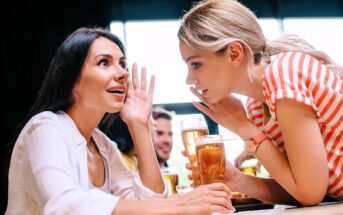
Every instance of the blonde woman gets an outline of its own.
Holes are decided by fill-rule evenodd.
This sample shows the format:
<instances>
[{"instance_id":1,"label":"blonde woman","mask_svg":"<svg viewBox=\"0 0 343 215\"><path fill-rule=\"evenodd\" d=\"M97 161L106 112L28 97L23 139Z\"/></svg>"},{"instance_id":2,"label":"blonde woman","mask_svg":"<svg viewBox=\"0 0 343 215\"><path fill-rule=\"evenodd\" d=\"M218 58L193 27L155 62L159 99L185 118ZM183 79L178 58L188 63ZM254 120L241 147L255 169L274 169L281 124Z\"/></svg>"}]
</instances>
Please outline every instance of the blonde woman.
<instances>
[{"instance_id":1,"label":"blonde woman","mask_svg":"<svg viewBox=\"0 0 343 215\"><path fill-rule=\"evenodd\" d=\"M178 33L181 54L188 67L187 85L195 85L190 90L206 104L193 103L197 108L221 125L239 135L245 142L245 151L254 155L266 168L274 178L264 179L242 174L228 162L224 181L234 191L238 191L261 200L278 203L289 204L316 205L327 195L338 199L343 197L343 89L342 79L339 75L342 70L324 53L315 49L296 35L286 35L274 41L266 40L255 15L247 8L236 0L211 0L198 3L184 16ZM241 102L231 94L234 93L248 96L247 107L247 114Z\"/></svg>"}]
</instances>

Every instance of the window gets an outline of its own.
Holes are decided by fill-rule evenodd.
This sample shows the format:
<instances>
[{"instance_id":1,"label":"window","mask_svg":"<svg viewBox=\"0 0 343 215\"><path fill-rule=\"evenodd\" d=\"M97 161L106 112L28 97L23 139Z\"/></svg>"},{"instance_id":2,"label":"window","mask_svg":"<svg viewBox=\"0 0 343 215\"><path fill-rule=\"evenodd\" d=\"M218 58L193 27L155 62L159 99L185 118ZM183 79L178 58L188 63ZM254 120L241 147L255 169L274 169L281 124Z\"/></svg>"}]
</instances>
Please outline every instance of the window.
<instances>
[{"instance_id":1,"label":"window","mask_svg":"<svg viewBox=\"0 0 343 215\"><path fill-rule=\"evenodd\" d=\"M296 34L300 36L308 42L317 49L325 52L337 63L343 64L342 49L343 51L343 44L342 40L343 36L343 31L337 29L343 29L343 18L329 19L330 18L301 19L289 18L284 20L284 29L285 33Z\"/></svg>"},{"instance_id":2,"label":"window","mask_svg":"<svg viewBox=\"0 0 343 215\"><path fill-rule=\"evenodd\" d=\"M130 65L134 62L138 62L139 66L146 66L149 74L155 74L156 78L156 82L154 96L154 104L190 102L197 99L191 94L188 87L185 82L187 73L187 69L185 64L182 60L179 50L179 43L177 37L177 32L179 25L179 21L174 21L161 21L139 22L127 22L125 25L126 32L127 52L128 58Z\"/></svg>"}]
</instances>

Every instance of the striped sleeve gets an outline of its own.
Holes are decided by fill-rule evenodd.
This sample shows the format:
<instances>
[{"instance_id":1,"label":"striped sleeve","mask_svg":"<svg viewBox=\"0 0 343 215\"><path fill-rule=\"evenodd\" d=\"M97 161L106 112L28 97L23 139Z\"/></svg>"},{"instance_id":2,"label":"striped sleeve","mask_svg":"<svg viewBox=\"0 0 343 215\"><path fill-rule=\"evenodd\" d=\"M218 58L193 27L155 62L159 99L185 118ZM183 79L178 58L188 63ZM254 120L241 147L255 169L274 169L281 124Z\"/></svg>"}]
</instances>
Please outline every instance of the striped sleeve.
<instances>
[{"instance_id":1,"label":"striped sleeve","mask_svg":"<svg viewBox=\"0 0 343 215\"><path fill-rule=\"evenodd\" d=\"M269 122L264 122L263 109L263 104L261 101L255 100L251 98L249 98L248 97L246 106L247 108L247 112L250 120L260 129L266 134L270 141L278 147L281 152L285 153L284 143L282 139L282 133L280 128L276 122L271 118L267 121Z\"/></svg>"},{"instance_id":2,"label":"striped sleeve","mask_svg":"<svg viewBox=\"0 0 343 215\"><path fill-rule=\"evenodd\" d=\"M263 110L262 103L257 100L256 100L249 98L248 98L246 103L247 111L249 118L257 127L259 127L263 126Z\"/></svg>"},{"instance_id":3,"label":"striped sleeve","mask_svg":"<svg viewBox=\"0 0 343 215\"><path fill-rule=\"evenodd\" d=\"M321 113L317 112L318 108L310 91L311 85L315 85L314 79L318 79L318 75L320 75L322 68L320 63L312 57L303 53L293 52L284 52L266 68L263 79L264 81L263 86L265 95L264 95L267 100L272 116L276 121L275 108L275 103L280 99L288 98L309 106L315 111L319 118Z\"/></svg>"}]
</instances>

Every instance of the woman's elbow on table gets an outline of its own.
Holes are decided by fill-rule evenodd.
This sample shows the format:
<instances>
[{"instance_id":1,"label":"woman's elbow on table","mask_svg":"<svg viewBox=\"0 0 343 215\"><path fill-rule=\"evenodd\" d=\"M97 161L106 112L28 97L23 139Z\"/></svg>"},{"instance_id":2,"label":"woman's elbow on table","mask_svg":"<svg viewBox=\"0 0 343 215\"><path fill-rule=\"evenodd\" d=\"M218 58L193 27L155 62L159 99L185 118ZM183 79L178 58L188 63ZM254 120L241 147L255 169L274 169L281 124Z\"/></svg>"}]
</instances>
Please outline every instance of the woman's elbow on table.
<instances>
[{"instance_id":1,"label":"woman's elbow on table","mask_svg":"<svg viewBox=\"0 0 343 215\"><path fill-rule=\"evenodd\" d=\"M313 206L317 205L322 202L322 200L324 199L326 192L326 188L324 192L320 190L312 189L313 190L302 191L301 190L295 198L301 205L306 206Z\"/></svg>"}]
</instances>

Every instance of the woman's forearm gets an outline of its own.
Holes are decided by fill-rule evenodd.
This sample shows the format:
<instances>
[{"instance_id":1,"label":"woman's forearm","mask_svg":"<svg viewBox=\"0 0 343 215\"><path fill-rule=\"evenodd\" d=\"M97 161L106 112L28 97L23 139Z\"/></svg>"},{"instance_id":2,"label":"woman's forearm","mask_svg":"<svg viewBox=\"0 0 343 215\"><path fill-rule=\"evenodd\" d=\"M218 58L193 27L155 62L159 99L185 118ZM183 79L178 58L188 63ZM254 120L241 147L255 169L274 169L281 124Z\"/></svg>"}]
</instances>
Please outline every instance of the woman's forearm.
<instances>
[{"instance_id":1,"label":"woman's forearm","mask_svg":"<svg viewBox=\"0 0 343 215\"><path fill-rule=\"evenodd\" d=\"M234 183L230 182L230 184L226 183L232 190L240 192L245 194L249 196L263 201L276 203L281 204L298 205L299 203L288 193L272 178L261 178L249 175L242 173L240 173L234 177L238 177L237 178Z\"/></svg>"},{"instance_id":2,"label":"woman's forearm","mask_svg":"<svg viewBox=\"0 0 343 215\"><path fill-rule=\"evenodd\" d=\"M116 207L112 213L112 215L135 215L140 214L159 215L174 215L178 214L176 208L173 204L173 202L165 200L126 200L122 199L120 200L119 200Z\"/></svg>"},{"instance_id":3,"label":"woman's forearm","mask_svg":"<svg viewBox=\"0 0 343 215\"><path fill-rule=\"evenodd\" d=\"M160 169L156 157L152 142L150 129L149 129L148 125L142 125L135 124L131 125L128 125L128 127L132 136L133 141L135 145L135 151L137 155L139 166L139 172L142 183L147 187L157 193L163 193L164 189L164 185L161 174Z\"/></svg>"},{"instance_id":4,"label":"woman's forearm","mask_svg":"<svg viewBox=\"0 0 343 215\"><path fill-rule=\"evenodd\" d=\"M269 140L262 142L256 151L255 156L264 166L277 182L281 186L292 196L299 202L304 205L315 205L322 201L327 189L328 179L327 164L324 147L322 141L318 125L315 120L315 116L309 110L308 117L305 113L301 113L306 116L301 117L301 114L288 114L279 109L278 115L281 122L282 118L284 123L280 123L284 142L284 146L287 152L287 156L284 154ZM247 126L242 129L246 135L249 130L251 133L259 131L257 127Z\"/></svg>"}]
</instances>

